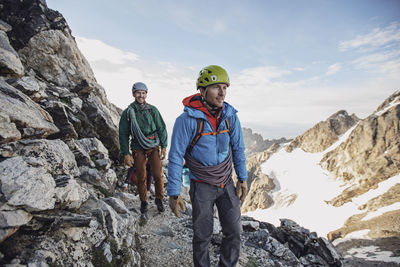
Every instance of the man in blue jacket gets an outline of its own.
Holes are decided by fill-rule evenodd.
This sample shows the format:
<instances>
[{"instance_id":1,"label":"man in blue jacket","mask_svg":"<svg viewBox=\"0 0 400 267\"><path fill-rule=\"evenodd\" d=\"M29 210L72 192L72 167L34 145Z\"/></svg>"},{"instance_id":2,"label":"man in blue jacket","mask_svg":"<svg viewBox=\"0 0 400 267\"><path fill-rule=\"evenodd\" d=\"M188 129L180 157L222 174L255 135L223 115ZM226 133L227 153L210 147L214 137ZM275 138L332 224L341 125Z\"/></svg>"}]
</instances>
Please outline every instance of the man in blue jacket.
<instances>
[{"instance_id":1,"label":"man in blue jacket","mask_svg":"<svg viewBox=\"0 0 400 267\"><path fill-rule=\"evenodd\" d=\"M224 101L227 89L230 84L227 72L221 66L211 65L202 69L197 80L197 88L201 92L183 99L184 111L176 120L173 131L169 156L167 192L169 196L169 205L172 211L179 217L178 205L185 211L185 206L180 196L180 191L182 180L182 168L185 162L190 171L190 196L192 204L193 236L193 254L194 266L210 266L209 253L208 248L213 231L213 216L214 204L216 205L223 234L223 239L220 251L220 266L235 266L238 262L240 247L240 236L241 230L240 215L240 200L243 201L247 193L247 180L246 160L244 152L245 148L240 122L237 116L237 110ZM232 178L232 162L238 179L235 189Z\"/></svg>"}]
</instances>

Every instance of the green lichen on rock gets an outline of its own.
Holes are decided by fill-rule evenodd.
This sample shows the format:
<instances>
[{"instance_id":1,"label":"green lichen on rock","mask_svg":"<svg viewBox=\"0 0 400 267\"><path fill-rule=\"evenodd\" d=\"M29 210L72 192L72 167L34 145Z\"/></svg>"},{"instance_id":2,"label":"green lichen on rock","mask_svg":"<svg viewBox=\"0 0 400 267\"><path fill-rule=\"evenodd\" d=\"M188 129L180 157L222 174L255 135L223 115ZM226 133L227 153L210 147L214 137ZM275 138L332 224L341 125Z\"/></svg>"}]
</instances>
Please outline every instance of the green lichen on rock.
<instances>
[{"instance_id":1,"label":"green lichen on rock","mask_svg":"<svg viewBox=\"0 0 400 267\"><path fill-rule=\"evenodd\" d=\"M258 266L257 262L255 258L250 256L249 258L248 256L248 261L246 265L246 267L258 267Z\"/></svg>"}]
</instances>

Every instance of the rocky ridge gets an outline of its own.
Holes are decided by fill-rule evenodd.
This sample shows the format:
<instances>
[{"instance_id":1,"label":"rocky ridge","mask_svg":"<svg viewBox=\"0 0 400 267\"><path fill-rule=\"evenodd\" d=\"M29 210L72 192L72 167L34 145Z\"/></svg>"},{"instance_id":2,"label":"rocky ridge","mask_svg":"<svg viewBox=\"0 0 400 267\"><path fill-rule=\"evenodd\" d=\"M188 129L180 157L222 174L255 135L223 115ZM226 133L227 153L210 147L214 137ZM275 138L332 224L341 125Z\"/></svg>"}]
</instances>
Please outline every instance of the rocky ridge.
<instances>
[{"instance_id":1,"label":"rocky ridge","mask_svg":"<svg viewBox=\"0 0 400 267\"><path fill-rule=\"evenodd\" d=\"M352 132L348 139L338 147L325 155L321 161L321 166L331 172L337 177L345 182L348 186L344 191L342 195L332 201L332 204L340 206L349 201L353 198L366 192L371 188L376 187L378 183L383 181L400 173L400 91L397 91L380 105L376 112L360 122Z\"/></svg>"},{"instance_id":2,"label":"rocky ridge","mask_svg":"<svg viewBox=\"0 0 400 267\"><path fill-rule=\"evenodd\" d=\"M288 142L290 140L288 140L284 138L268 140L270 139L264 139L261 135L257 133L253 133L252 129L248 128L243 128L242 130L243 132L245 148L246 148L245 152L247 156L251 156L257 153L263 152L267 150L272 146L277 143L279 144Z\"/></svg>"},{"instance_id":3,"label":"rocky ridge","mask_svg":"<svg viewBox=\"0 0 400 267\"><path fill-rule=\"evenodd\" d=\"M341 194L328 202L335 206L340 206L378 187L380 183L393 179L398 179L400 172L400 91L397 91L383 102L374 113L359 123L347 140L335 149L325 154L321 161L321 166L332 172L337 177L343 181L345 188ZM358 207L362 213L350 217L341 228L330 233L332 238L344 236L352 232L364 229L370 229L369 236L373 238L382 238L400 236L400 210L396 209L376 217L365 220L366 216L382 208L396 205L400 203L399 182L397 182L380 195Z\"/></svg>"},{"instance_id":4,"label":"rocky ridge","mask_svg":"<svg viewBox=\"0 0 400 267\"><path fill-rule=\"evenodd\" d=\"M341 110L332 115L326 120L320 122L310 129L303 134L297 137L286 146L285 148L287 152L291 152L296 148L300 148L307 152L313 153L320 152L324 151L338 140L340 135L344 133L350 128L356 124L359 120L355 114L349 115L345 110Z\"/></svg>"},{"instance_id":5,"label":"rocky ridge","mask_svg":"<svg viewBox=\"0 0 400 267\"><path fill-rule=\"evenodd\" d=\"M366 261L355 257L354 249L367 249L375 246L378 250L386 250L392 253L393 260L399 259L398 246L400 235L400 213L399 209L400 197L399 191L400 163L400 129L400 91L396 91L383 102L374 113L364 119L360 120L354 115L348 116L344 110L334 114L325 121L321 122L286 145L285 150L289 153L298 148L310 153L321 152L320 166L328 171L330 176L342 182L342 192L332 199L326 201L327 204L338 207L350 202L358 208L359 212L349 217L339 229L334 229L327 235L330 240L338 239L337 248L347 257L345 261L350 266L377 266L373 264L385 264L389 266L398 266L398 263L384 263L378 259ZM276 186L267 182L268 186L259 187L251 185L252 199L260 197L266 199L265 209L275 201L269 194ZM340 239L354 233L360 233L364 232L365 239L344 240ZM245 202L246 206L242 207L243 210L251 211L251 204ZM332 146L340 137L342 141L336 146ZM375 254L369 251L371 257ZM257 169L256 165L252 168ZM363 247L364 243L367 248Z\"/></svg>"},{"instance_id":6,"label":"rocky ridge","mask_svg":"<svg viewBox=\"0 0 400 267\"><path fill-rule=\"evenodd\" d=\"M88 63L77 47L66 21L59 12L49 9L44 0L3 0L0 4L0 216L0 266L155 266L172 266L191 265L190 245L191 239L189 214L185 214L181 219L174 218L168 211L162 214L154 213L155 208L151 206L150 217L145 224L138 212L139 200L133 187L127 192L121 192L120 184L124 179L126 170L119 166L117 124L121 111L108 101L104 90L97 82ZM255 266L311 266L317 264L321 266L341 266L341 257L328 241L288 220L284 220L279 228L247 218L243 218L243 242L240 264ZM216 225L213 245L221 241L221 229ZM175 243L166 242L166 237L179 238ZM214 263L217 258L216 246L212 246ZM177 261L164 261L170 259Z\"/></svg>"}]
</instances>

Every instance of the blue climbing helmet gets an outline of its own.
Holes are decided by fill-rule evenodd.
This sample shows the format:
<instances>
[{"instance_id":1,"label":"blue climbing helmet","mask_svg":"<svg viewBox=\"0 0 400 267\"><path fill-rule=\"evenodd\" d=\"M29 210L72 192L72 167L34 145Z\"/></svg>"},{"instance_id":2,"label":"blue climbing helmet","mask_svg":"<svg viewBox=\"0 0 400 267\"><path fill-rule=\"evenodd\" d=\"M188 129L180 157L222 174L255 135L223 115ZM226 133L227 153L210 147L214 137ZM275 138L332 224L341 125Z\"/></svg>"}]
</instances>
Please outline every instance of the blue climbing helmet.
<instances>
[{"instance_id":1,"label":"blue climbing helmet","mask_svg":"<svg viewBox=\"0 0 400 267\"><path fill-rule=\"evenodd\" d=\"M133 84L132 89L132 93L134 93L136 91L141 91L139 90L143 91L148 92L148 88L147 87L144 83L140 82L137 82Z\"/></svg>"}]
</instances>

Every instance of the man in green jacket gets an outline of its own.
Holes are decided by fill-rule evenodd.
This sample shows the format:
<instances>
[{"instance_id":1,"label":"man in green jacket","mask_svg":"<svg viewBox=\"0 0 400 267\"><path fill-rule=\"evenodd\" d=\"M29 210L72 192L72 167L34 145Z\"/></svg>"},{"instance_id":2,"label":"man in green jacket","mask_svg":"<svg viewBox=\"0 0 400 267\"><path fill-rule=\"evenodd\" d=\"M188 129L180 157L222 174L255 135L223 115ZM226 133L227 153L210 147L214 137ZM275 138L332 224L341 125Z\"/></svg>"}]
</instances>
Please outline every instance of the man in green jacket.
<instances>
[{"instance_id":1,"label":"man in green jacket","mask_svg":"<svg viewBox=\"0 0 400 267\"><path fill-rule=\"evenodd\" d=\"M147 103L146 101L148 89L144 83L140 82L133 83L132 92L135 101L128 106L122 113L119 124L119 134L120 148L121 152L124 157L124 164L131 167L134 164L136 168L138 183L138 189L141 202L140 210L142 214L146 213L148 209L147 197L146 172L146 161L149 162L152 175L154 179L156 195L155 203L159 212L163 212L164 209L162 201L164 197L162 167L161 160L165 159L167 143L167 133L165 124L161 115L156 107ZM131 145L132 155L129 150L129 138L131 135Z\"/></svg>"}]
</instances>

